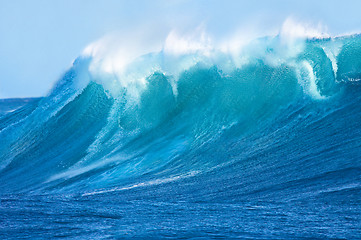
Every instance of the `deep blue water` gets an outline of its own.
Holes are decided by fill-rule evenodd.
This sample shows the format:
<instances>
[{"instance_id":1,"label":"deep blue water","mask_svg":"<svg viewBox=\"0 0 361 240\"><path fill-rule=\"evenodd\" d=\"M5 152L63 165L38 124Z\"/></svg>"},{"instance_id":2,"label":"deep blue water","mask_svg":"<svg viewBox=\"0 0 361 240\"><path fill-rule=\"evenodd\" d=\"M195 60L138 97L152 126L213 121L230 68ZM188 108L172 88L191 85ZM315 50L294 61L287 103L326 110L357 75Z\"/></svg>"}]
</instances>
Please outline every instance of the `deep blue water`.
<instances>
[{"instance_id":1,"label":"deep blue water","mask_svg":"<svg viewBox=\"0 0 361 240\"><path fill-rule=\"evenodd\" d=\"M196 53L174 57L162 52L144 55L130 66L127 74L120 76L95 71L92 57L79 57L46 97L38 99L0 100L0 239L68 238L73 239L161 239L165 238L194 239L361 239L361 73L361 37L356 35L345 37L302 40L286 46L278 37L258 39L239 57L248 60L239 65L234 57L218 52L206 56Z\"/></svg>"}]
</instances>

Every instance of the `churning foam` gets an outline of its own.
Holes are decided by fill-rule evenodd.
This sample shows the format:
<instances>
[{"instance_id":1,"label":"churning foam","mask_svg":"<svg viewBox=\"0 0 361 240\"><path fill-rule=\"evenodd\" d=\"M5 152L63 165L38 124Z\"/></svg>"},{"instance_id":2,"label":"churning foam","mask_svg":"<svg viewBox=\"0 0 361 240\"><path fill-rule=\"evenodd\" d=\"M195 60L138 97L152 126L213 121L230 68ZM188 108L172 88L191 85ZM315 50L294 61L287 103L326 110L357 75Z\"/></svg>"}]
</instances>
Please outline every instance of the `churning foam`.
<instances>
[{"instance_id":1,"label":"churning foam","mask_svg":"<svg viewBox=\"0 0 361 240\"><path fill-rule=\"evenodd\" d=\"M232 37L226 40L212 39L203 26L198 27L193 31L183 34L175 30L170 31L165 40L161 41L159 39L148 42L149 37L145 36L138 32L127 36L115 35L109 35L91 44L84 49L83 55L92 59L89 68L92 80L104 85L102 86L115 97L124 93L124 88L129 98L137 102L141 94L147 86L147 77L156 72L160 72L173 79L171 83L175 96L177 92L177 80L180 73L198 64L207 67L216 66L226 74L249 63L256 59L260 59L269 65L274 66L285 64L297 65L295 58L304 50L305 39L314 38L326 38L330 36L326 32L327 28L320 24L314 25L297 22L291 18L287 18L284 22L279 33L266 39L260 39L252 41L245 34ZM306 66L302 63L301 69ZM273 52L268 52L271 47Z\"/></svg>"}]
</instances>

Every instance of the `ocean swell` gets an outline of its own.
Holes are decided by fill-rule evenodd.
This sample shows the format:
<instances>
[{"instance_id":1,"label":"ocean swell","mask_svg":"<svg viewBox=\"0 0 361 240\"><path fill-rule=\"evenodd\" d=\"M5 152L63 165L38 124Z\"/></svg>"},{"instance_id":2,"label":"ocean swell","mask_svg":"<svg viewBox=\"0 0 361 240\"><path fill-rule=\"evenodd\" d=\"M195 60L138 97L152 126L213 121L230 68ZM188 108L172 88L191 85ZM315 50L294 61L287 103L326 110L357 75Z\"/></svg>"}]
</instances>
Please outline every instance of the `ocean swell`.
<instances>
[{"instance_id":1,"label":"ocean swell","mask_svg":"<svg viewBox=\"0 0 361 240\"><path fill-rule=\"evenodd\" d=\"M4 193L31 192L99 192L129 189L189 179L197 179L191 185L202 198L214 198L214 192L221 191L220 198L261 191L271 195L273 190L279 193L288 183L293 188L303 179L315 179L308 185L310 189L322 181L328 181L328 173L350 171L349 178L335 180L335 185L354 184L360 165L353 154L361 148L357 142L359 136L360 98L358 82L361 78L361 37L357 35L337 37L285 39L279 36L256 39L237 52L232 53L211 47L204 36L201 45L176 45L183 51L173 51L169 44L160 51L139 56L126 63L119 64L107 55L99 54L90 48L76 60L47 97L0 117L0 190ZM215 188L196 189L196 181L206 182ZM224 182L229 182L229 190L224 190ZM238 186L237 191L230 186ZM265 181L272 178L272 183Z\"/></svg>"}]
</instances>

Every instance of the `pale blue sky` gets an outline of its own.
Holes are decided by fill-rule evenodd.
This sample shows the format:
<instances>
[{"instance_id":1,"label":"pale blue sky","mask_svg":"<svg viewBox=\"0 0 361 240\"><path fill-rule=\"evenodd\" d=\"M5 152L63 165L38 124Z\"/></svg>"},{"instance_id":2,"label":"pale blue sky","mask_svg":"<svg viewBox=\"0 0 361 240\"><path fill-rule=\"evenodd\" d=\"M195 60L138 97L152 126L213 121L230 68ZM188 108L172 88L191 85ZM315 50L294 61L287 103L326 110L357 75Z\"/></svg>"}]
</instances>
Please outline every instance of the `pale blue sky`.
<instances>
[{"instance_id":1,"label":"pale blue sky","mask_svg":"<svg viewBox=\"0 0 361 240\"><path fill-rule=\"evenodd\" d=\"M88 44L114 31L125 35L135 29L145 29L153 31L155 39L165 36L171 29L180 29L185 31L189 28L195 28L201 24L205 26L210 35L226 35L240 29L258 28L258 32L270 29L278 29L286 18L290 16L298 20L316 24L320 22L328 27L328 33L332 35L361 31L361 1L353 0L333 1L301 0L297 1L287 0L255 0L251 1L233 0L221 0L217 1L207 0L152 0L96 0L0 0L0 98L15 97L42 96L46 94L52 86Z\"/></svg>"}]
</instances>

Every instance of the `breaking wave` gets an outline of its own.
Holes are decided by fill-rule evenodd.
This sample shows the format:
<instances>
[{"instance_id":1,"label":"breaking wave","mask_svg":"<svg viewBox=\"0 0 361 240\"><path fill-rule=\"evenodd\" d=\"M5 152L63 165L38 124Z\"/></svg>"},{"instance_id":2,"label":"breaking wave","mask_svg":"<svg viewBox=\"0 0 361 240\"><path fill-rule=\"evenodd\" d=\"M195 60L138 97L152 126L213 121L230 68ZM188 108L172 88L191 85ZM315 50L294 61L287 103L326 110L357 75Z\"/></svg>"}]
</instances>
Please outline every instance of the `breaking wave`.
<instances>
[{"instance_id":1,"label":"breaking wave","mask_svg":"<svg viewBox=\"0 0 361 240\"><path fill-rule=\"evenodd\" d=\"M361 129L360 125L361 109L360 89L361 71L361 37L357 35L337 37L304 38L298 36L290 38L281 35L256 39L236 51L212 47L206 36L202 35L198 42L192 43L184 39L177 39L172 32L161 51L153 52L125 60L115 52L103 51L98 43L88 47L59 81L48 96L0 117L0 192L5 193L34 192L78 192L86 194L99 194L109 191L120 191L142 187L156 186L172 182L178 182L201 199L259 195L266 197L275 193L284 197L307 196L328 189L343 189L347 186L358 186L361 167L359 159Z\"/></svg>"}]
</instances>

